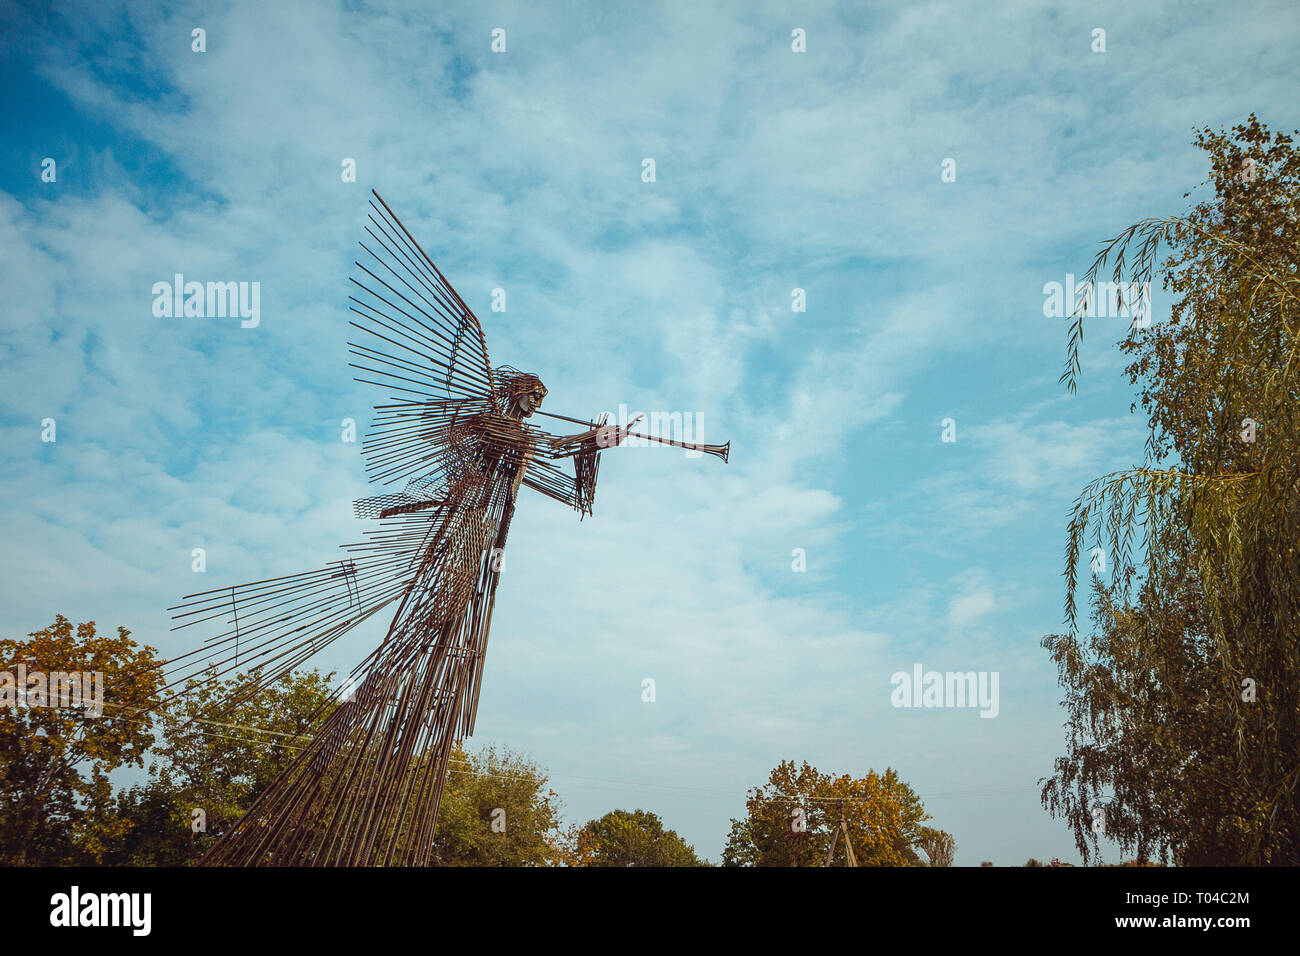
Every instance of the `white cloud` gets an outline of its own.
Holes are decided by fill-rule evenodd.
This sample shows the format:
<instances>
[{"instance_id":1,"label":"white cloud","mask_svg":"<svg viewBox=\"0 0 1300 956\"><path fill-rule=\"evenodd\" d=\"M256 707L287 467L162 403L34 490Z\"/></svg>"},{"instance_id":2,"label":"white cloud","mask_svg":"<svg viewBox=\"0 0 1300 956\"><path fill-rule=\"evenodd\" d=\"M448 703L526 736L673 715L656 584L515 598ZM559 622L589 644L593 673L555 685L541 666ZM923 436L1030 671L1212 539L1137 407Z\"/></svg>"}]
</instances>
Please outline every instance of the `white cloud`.
<instances>
[{"instance_id":1,"label":"white cloud","mask_svg":"<svg viewBox=\"0 0 1300 956\"><path fill-rule=\"evenodd\" d=\"M981 587L954 598L948 604L948 623L951 628L958 629L970 626L994 611L997 606L993 590L988 587Z\"/></svg>"}]
</instances>

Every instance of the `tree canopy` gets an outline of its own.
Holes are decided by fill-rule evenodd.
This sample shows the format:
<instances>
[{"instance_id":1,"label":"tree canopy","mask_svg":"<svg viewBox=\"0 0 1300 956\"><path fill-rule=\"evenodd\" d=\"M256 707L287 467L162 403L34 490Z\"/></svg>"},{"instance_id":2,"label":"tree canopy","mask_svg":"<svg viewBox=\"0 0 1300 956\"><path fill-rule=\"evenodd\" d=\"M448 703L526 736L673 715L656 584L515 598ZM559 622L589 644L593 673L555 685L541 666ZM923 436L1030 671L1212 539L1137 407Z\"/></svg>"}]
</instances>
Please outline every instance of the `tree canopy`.
<instances>
[{"instance_id":1,"label":"tree canopy","mask_svg":"<svg viewBox=\"0 0 1300 956\"><path fill-rule=\"evenodd\" d=\"M559 865L564 860L558 795L549 787L546 773L527 757L508 748L491 746L469 753L457 745L451 753L447 786L433 837L438 865L491 866Z\"/></svg>"},{"instance_id":2,"label":"tree canopy","mask_svg":"<svg viewBox=\"0 0 1300 956\"><path fill-rule=\"evenodd\" d=\"M571 865L629 867L633 866L672 867L707 865L696 854L693 848L674 831L665 829L659 815L640 809L634 811L614 810L585 824L576 834Z\"/></svg>"},{"instance_id":3,"label":"tree canopy","mask_svg":"<svg viewBox=\"0 0 1300 956\"><path fill-rule=\"evenodd\" d=\"M1169 322L1132 327L1119 347L1132 358L1126 372L1150 421L1143 465L1095 480L1077 498L1069 527L1066 560L1068 632L1044 638L1066 692L1068 748L1041 792L1045 807L1068 821L1086 861L1104 834L1145 860L1152 855L1186 864L1300 864L1300 811L1295 790L1300 773L1300 535L1300 330L1297 326L1297 294L1300 290L1300 158L1289 135L1273 134L1253 116L1229 133L1204 128L1195 141L1210 157L1212 194L1184 216L1142 220L1105 245L1086 281L1110 263L1115 281L1149 282L1158 270L1173 299ZM1112 556L1111 578L1092 584L1095 635L1081 640L1076 628L1077 567L1089 541ZM1074 388L1086 308L1081 307L1071 328L1065 382Z\"/></svg>"},{"instance_id":4,"label":"tree canopy","mask_svg":"<svg viewBox=\"0 0 1300 956\"><path fill-rule=\"evenodd\" d=\"M909 866L926 865L917 851L927 846L936 851L936 865L949 865L954 844L950 835L922 825L930 818L917 794L890 768L861 777L823 774L806 762L797 767L793 761L783 761L772 771L766 784L749 792L744 819L733 821L723 856L724 866L822 866L826 862L833 835L843 814L858 866ZM847 865L843 838L841 834L831 865Z\"/></svg>"},{"instance_id":5,"label":"tree canopy","mask_svg":"<svg viewBox=\"0 0 1300 956\"><path fill-rule=\"evenodd\" d=\"M158 713L161 744L156 747L148 781L124 791L118 799L118 814L129 823L108 862L128 864L179 865L197 860L227 828L234 825L257 797L289 763L335 706L330 685L331 675L315 671L291 673L264 687L257 671L191 687ZM232 706L222 706L226 701L239 701Z\"/></svg>"},{"instance_id":6,"label":"tree canopy","mask_svg":"<svg viewBox=\"0 0 1300 956\"><path fill-rule=\"evenodd\" d=\"M93 620L74 626L63 615L56 615L54 624L21 640L0 639L0 672L8 676L9 691L27 697L23 705L0 708L0 861L15 865L34 864L100 863L111 845L122 836L123 824L113 811L114 795L108 774L121 766L141 766L154 739L148 714L161 684L154 648L137 645L122 626L114 636L99 633ZM97 684L102 707L61 707L50 680L55 674L76 674L92 691ZM33 685L16 687L18 675L41 675L48 693L28 694Z\"/></svg>"}]
</instances>

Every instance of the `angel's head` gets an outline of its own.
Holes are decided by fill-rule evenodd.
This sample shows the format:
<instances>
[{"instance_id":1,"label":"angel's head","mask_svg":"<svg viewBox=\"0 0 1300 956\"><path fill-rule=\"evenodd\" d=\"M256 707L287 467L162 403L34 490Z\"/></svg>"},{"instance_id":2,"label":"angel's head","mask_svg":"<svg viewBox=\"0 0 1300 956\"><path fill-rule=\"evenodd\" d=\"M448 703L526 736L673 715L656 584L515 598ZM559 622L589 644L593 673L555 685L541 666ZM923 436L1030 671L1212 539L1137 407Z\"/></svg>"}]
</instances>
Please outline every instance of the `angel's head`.
<instances>
[{"instance_id":1,"label":"angel's head","mask_svg":"<svg viewBox=\"0 0 1300 956\"><path fill-rule=\"evenodd\" d=\"M495 386L502 397L505 414L518 418L529 417L541 404L547 392L545 387L538 376L520 371L507 365L494 370Z\"/></svg>"}]
</instances>

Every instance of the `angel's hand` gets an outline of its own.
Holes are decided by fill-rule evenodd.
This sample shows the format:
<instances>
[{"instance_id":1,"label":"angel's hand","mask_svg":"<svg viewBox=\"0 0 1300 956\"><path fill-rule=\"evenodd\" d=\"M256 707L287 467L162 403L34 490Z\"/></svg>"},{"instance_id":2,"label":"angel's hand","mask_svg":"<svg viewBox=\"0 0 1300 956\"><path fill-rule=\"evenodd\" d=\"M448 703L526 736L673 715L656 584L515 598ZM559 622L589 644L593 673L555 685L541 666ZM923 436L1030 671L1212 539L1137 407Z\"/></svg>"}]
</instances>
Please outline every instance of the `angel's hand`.
<instances>
[{"instance_id":1,"label":"angel's hand","mask_svg":"<svg viewBox=\"0 0 1300 956\"><path fill-rule=\"evenodd\" d=\"M596 445L602 449L616 447L622 444L630 432L628 427L621 428L607 424L594 430Z\"/></svg>"}]
</instances>

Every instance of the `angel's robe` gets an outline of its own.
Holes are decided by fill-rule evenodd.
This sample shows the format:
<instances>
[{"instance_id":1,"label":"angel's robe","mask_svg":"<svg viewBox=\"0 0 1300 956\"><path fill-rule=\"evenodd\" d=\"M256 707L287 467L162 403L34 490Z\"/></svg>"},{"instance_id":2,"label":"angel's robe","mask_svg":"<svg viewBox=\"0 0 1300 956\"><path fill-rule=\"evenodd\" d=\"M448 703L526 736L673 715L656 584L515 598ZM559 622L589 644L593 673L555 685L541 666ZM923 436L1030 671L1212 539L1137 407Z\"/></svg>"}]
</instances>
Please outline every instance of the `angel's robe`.
<instances>
[{"instance_id":1,"label":"angel's robe","mask_svg":"<svg viewBox=\"0 0 1300 956\"><path fill-rule=\"evenodd\" d=\"M420 495L386 496L384 502L401 526L426 526L421 546L410 558L409 581L383 643L363 662L359 685L241 821L240 830L213 849L208 862L234 861L294 865L422 865L433 862L433 829L450 756L455 744L473 732L494 601L504 559L504 550L520 487L528 485L589 514L594 493L598 446L593 433L564 440L489 407L465 414L465 402L425 402L410 408L409 419L422 423L434 472L412 483ZM379 532L355 561L361 575L372 560L392 560L386 534ZM553 463L554 458L574 458L574 474L569 476Z\"/></svg>"}]
</instances>

